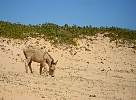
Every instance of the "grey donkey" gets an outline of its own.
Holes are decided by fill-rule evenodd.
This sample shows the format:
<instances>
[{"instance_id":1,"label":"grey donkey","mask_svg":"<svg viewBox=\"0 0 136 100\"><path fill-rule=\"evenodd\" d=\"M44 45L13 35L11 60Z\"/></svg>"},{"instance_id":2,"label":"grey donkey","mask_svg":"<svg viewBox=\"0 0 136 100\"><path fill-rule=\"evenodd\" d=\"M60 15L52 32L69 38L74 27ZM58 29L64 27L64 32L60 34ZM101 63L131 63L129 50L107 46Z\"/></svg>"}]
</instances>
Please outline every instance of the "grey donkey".
<instances>
[{"instance_id":1,"label":"grey donkey","mask_svg":"<svg viewBox=\"0 0 136 100\"><path fill-rule=\"evenodd\" d=\"M42 73L43 66L45 69L47 68L45 68L46 64L47 63L49 67L49 76L50 74L53 78L54 77L54 73L56 64L57 64L58 60L55 62L54 63L54 59L50 56L48 52L44 51L41 49L33 47L29 46L31 47L25 47L27 48L23 49L24 54L26 58L25 64L26 72L27 74L28 72L28 66L32 74L33 72L31 66L32 61L39 63L40 63L40 76ZM47 74L47 69L46 72Z\"/></svg>"}]
</instances>

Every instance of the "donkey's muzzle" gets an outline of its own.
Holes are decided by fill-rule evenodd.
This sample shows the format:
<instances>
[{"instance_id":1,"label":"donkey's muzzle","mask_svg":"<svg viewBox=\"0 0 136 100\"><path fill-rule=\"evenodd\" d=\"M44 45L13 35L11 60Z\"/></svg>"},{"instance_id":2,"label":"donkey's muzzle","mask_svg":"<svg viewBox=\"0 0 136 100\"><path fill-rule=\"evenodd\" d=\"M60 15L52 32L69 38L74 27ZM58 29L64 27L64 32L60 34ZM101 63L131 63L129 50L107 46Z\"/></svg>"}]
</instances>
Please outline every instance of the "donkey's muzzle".
<instances>
[{"instance_id":1,"label":"donkey's muzzle","mask_svg":"<svg viewBox=\"0 0 136 100\"><path fill-rule=\"evenodd\" d=\"M50 69L49 70L49 76L50 74L53 78L54 76L54 70Z\"/></svg>"}]
</instances>

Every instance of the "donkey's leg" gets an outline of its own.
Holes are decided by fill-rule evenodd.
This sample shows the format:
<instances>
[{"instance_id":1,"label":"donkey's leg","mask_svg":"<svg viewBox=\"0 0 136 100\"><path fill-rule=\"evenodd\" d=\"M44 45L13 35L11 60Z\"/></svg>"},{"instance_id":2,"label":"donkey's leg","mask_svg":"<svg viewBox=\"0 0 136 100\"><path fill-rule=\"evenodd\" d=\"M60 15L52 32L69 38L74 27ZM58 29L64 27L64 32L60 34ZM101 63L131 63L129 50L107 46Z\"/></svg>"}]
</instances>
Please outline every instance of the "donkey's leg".
<instances>
[{"instance_id":1,"label":"donkey's leg","mask_svg":"<svg viewBox=\"0 0 136 100\"><path fill-rule=\"evenodd\" d=\"M28 64L26 60L25 64L25 68L27 74L28 72Z\"/></svg>"},{"instance_id":2,"label":"donkey's leg","mask_svg":"<svg viewBox=\"0 0 136 100\"><path fill-rule=\"evenodd\" d=\"M25 62L25 65L26 73L28 73L28 70L29 64L31 60L31 58L27 58Z\"/></svg>"},{"instance_id":3,"label":"donkey's leg","mask_svg":"<svg viewBox=\"0 0 136 100\"><path fill-rule=\"evenodd\" d=\"M25 62L25 65L26 73L28 73L28 69L29 65L28 65L30 61L30 58L27 58Z\"/></svg>"},{"instance_id":4,"label":"donkey's leg","mask_svg":"<svg viewBox=\"0 0 136 100\"><path fill-rule=\"evenodd\" d=\"M42 70L44 67L44 73L45 71L47 76L48 75L47 68L45 66L47 65L45 63L41 63L40 66L40 76L42 74Z\"/></svg>"},{"instance_id":5,"label":"donkey's leg","mask_svg":"<svg viewBox=\"0 0 136 100\"><path fill-rule=\"evenodd\" d=\"M40 63L40 76L42 73L43 64L41 63Z\"/></svg>"},{"instance_id":6,"label":"donkey's leg","mask_svg":"<svg viewBox=\"0 0 136 100\"><path fill-rule=\"evenodd\" d=\"M28 65L31 73L33 73L31 65L32 61L30 59L30 63L29 61Z\"/></svg>"},{"instance_id":7,"label":"donkey's leg","mask_svg":"<svg viewBox=\"0 0 136 100\"><path fill-rule=\"evenodd\" d=\"M45 65L44 67L44 71L46 74L47 77L48 75L48 71Z\"/></svg>"}]
</instances>

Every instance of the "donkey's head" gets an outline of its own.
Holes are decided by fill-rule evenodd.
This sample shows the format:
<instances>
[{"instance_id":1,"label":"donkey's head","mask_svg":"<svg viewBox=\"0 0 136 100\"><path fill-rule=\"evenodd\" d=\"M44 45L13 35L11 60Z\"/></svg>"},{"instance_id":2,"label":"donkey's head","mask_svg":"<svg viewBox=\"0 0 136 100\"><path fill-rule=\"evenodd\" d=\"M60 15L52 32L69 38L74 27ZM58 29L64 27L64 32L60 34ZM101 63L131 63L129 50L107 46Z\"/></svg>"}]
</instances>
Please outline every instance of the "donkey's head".
<instances>
[{"instance_id":1,"label":"donkey's head","mask_svg":"<svg viewBox=\"0 0 136 100\"><path fill-rule=\"evenodd\" d=\"M49 68L49 76L50 74L53 78L54 77L54 73L56 64L57 64L58 60L55 62L54 63L54 59L51 63L50 67Z\"/></svg>"}]
</instances>

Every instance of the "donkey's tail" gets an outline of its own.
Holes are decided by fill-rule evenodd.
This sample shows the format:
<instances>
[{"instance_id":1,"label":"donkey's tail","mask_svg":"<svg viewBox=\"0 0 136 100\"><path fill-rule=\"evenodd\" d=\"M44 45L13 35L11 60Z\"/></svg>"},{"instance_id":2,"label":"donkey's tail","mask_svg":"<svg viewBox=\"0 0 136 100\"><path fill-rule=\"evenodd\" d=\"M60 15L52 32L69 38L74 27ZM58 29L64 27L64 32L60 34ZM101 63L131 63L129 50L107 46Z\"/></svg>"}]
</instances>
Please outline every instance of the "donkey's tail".
<instances>
[{"instance_id":1,"label":"donkey's tail","mask_svg":"<svg viewBox=\"0 0 136 100\"><path fill-rule=\"evenodd\" d=\"M26 53L24 49L23 52L24 53L26 60L27 58Z\"/></svg>"}]
</instances>

